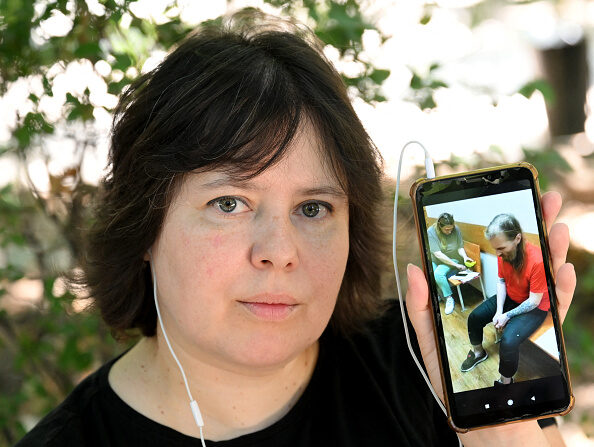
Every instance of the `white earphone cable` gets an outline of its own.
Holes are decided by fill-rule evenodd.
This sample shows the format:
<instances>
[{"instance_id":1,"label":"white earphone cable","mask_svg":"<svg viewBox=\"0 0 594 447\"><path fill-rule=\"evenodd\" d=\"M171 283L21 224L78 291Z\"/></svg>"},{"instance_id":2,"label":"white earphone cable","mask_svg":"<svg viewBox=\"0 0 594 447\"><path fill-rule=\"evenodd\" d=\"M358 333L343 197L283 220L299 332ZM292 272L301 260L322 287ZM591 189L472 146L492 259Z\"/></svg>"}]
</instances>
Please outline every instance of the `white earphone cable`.
<instances>
[{"instance_id":1,"label":"white earphone cable","mask_svg":"<svg viewBox=\"0 0 594 447\"><path fill-rule=\"evenodd\" d=\"M151 251L149 248L148 252L150 259L150 264L153 281L153 290L155 305L160 326L164 336L164 338L171 354L177 364L182 375L188 396L190 400L190 407L195 421L199 429L202 446L205 447L205 442L203 434L203 430L204 422L198 405L192 396L184 370L175 353L171 345L165 330L158 303L157 294L157 280Z\"/></svg>"},{"instance_id":2,"label":"white earphone cable","mask_svg":"<svg viewBox=\"0 0 594 447\"><path fill-rule=\"evenodd\" d=\"M443 403L437 394L414 351L411 344L403 301L399 274L397 264L396 246L397 226L397 210L401 171L403 156L406 148L412 144L417 144L424 150L425 156L425 165L427 178L435 178L435 172L433 163L429 153L425 147L420 142L412 140L406 143L403 147L400 154L397 175L394 203L393 226L393 261L400 307L403 323L408 348L413 359L433 396L441 409L447 417L447 411ZM461 441L458 437L460 447L462 447Z\"/></svg>"}]
</instances>

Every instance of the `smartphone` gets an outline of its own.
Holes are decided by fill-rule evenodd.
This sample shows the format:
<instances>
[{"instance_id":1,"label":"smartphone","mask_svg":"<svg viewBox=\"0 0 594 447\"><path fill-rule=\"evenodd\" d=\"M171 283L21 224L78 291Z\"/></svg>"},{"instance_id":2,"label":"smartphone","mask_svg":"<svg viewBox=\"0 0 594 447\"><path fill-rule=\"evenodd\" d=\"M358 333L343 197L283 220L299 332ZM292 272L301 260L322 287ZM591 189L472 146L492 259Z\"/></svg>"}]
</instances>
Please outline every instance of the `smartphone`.
<instances>
[{"instance_id":1,"label":"smartphone","mask_svg":"<svg viewBox=\"0 0 594 447\"><path fill-rule=\"evenodd\" d=\"M545 226L541 205L536 169L527 162L415 181L410 190L424 270L428 281L435 333L449 423L453 429L459 432L516 421L567 414L575 402L572 393Z\"/></svg>"}]
</instances>

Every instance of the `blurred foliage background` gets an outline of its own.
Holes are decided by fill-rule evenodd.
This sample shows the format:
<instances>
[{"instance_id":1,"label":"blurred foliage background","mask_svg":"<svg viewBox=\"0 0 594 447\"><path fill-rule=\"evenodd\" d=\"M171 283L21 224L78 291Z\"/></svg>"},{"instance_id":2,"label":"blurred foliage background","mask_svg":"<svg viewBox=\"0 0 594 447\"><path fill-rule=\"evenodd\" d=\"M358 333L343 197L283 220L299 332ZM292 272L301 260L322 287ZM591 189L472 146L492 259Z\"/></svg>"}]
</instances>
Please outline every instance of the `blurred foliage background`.
<instances>
[{"instance_id":1,"label":"blurred foliage background","mask_svg":"<svg viewBox=\"0 0 594 447\"><path fill-rule=\"evenodd\" d=\"M97 315L87 309L93 300L80 291L69 290L63 276L76 267L82 253L82 235L90 220L96 181L83 174L90 167L99 173L104 166L110 116L120 92L140 73L153 67L162 55L195 26L183 20L176 1L164 2L160 19L139 17L134 13L134 0L0 0L0 97L8 133L0 139L0 447L14 444L42 416L58 404L80 379L126 347L116 343ZM559 69L559 58L553 54L552 71L547 79L532 79L517 90L527 98L539 91L547 103L550 136L542 147L522 147L522 158L534 164L541 172L541 187L560 190L567 202L593 206L594 193L577 189L567 180L576 175L592 177L593 152L573 151L568 162L566 149L574 143L570 136L584 132L584 98L587 80L575 76L587 68L585 56L578 60L579 71L573 70L569 84ZM387 101L382 87L392 72L374 64L373 58L365 57L365 31L372 30L382 46L389 37L365 13L367 2L360 0L269 0L259 3L277 13L305 21L327 45L326 50L338 60L357 64L357 71L340 69L353 99L375 107ZM592 251L572 245L569 256L578 273L578 290L564 327L573 380L577 384L591 382L594 377L594 265ZM437 107L435 95L451 87L442 76L444 66L436 62L421 70L410 68L410 81L404 97L420 111L429 114ZM451 155L436 167L440 172L481 167L513 161L495 144L488 151L467 156ZM505 1L477 1L464 7L471 27L489 18ZM439 3L419 3L421 12L415 19L423 26L430 24ZM587 434L594 436L593 408L588 408L578 420ZM418 248L402 247L402 262L418 262ZM412 231L410 211L403 196L402 231ZM63 73L78 71L88 85L69 84ZM16 105L12 91L15 85L26 91ZM410 180L422 173L420 166L408 173ZM560 122L577 106L578 111L566 122ZM394 297L393 282L385 292ZM48 32L51 22L61 30ZM477 83L476 89L484 92L486 86ZM586 44L582 39L569 50ZM61 166L56 169L56 158L62 157Z\"/></svg>"}]
</instances>

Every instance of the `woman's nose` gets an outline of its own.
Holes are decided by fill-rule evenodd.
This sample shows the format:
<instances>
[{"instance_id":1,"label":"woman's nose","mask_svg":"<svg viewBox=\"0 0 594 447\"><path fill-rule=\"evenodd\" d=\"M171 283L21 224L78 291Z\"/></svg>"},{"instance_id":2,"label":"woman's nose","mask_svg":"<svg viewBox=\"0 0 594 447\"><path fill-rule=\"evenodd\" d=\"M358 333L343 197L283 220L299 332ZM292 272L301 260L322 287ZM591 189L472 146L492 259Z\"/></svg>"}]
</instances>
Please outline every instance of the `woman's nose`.
<instances>
[{"instance_id":1,"label":"woman's nose","mask_svg":"<svg viewBox=\"0 0 594 447\"><path fill-rule=\"evenodd\" d=\"M286 218L279 216L274 216L267 219L262 218L257 227L251 251L251 262L257 268L270 268L287 271L291 271L295 269L299 262L297 244L297 238L296 229L288 215Z\"/></svg>"}]
</instances>

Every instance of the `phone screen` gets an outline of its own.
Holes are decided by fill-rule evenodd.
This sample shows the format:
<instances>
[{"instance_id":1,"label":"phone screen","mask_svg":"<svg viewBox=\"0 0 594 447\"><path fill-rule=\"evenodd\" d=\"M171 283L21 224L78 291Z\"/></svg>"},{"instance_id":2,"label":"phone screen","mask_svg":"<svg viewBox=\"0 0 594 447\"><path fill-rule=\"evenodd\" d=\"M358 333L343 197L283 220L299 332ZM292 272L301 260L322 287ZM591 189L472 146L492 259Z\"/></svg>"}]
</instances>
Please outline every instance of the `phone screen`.
<instances>
[{"instance_id":1,"label":"phone screen","mask_svg":"<svg viewBox=\"0 0 594 447\"><path fill-rule=\"evenodd\" d=\"M515 166L489 171L481 171L421 183L415 190L417 221L433 307L448 405L453 424L459 428L468 428L563 412L571 403L571 393L542 214L535 177L529 167Z\"/></svg>"}]
</instances>

